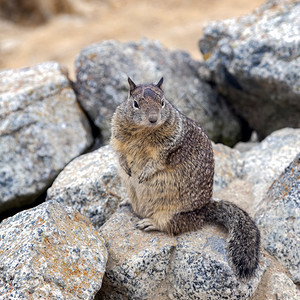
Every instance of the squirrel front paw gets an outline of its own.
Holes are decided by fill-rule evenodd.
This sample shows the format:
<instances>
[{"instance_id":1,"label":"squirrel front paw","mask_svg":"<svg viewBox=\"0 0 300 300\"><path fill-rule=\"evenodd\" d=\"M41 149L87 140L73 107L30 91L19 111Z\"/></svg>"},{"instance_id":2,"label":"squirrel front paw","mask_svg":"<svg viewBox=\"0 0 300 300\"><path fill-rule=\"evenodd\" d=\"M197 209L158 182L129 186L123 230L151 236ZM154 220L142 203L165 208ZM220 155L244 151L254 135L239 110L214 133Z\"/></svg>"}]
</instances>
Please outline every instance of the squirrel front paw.
<instances>
[{"instance_id":1,"label":"squirrel front paw","mask_svg":"<svg viewBox=\"0 0 300 300\"><path fill-rule=\"evenodd\" d=\"M140 175L139 174L138 179L140 184L146 181L150 178L152 174L149 174L149 172L146 172L145 170L143 171L142 171Z\"/></svg>"},{"instance_id":2,"label":"squirrel front paw","mask_svg":"<svg viewBox=\"0 0 300 300\"><path fill-rule=\"evenodd\" d=\"M126 169L123 168L127 175L130 177L131 177L132 173L131 174L131 170L128 166L128 168L124 168Z\"/></svg>"},{"instance_id":3,"label":"squirrel front paw","mask_svg":"<svg viewBox=\"0 0 300 300\"><path fill-rule=\"evenodd\" d=\"M127 163L126 158L123 156L122 155L119 159L119 161L120 165L125 172L130 178L132 174L131 175L131 170Z\"/></svg>"},{"instance_id":4,"label":"squirrel front paw","mask_svg":"<svg viewBox=\"0 0 300 300\"><path fill-rule=\"evenodd\" d=\"M119 208L127 206L131 206L131 201L130 203L129 199L126 199L122 201L119 203Z\"/></svg>"}]
</instances>

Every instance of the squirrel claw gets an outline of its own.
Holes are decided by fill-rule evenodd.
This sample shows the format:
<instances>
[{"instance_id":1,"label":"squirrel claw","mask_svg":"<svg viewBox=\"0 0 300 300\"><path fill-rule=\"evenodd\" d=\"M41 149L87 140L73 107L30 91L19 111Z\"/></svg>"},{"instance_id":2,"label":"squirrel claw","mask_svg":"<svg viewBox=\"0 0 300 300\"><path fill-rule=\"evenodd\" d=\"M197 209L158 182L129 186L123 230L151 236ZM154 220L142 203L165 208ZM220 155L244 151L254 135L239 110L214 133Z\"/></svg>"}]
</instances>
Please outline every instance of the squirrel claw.
<instances>
[{"instance_id":1,"label":"squirrel claw","mask_svg":"<svg viewBox=\"0 0 300 300\"><path fill-rule=\"evenodd\" d=\"M143 183L144 181L148 180L148 175L147 177L146 173L142 172L139 176L138 178L139 182L139 184Z\"/></svg>"},{"instance_id":2,"label":"squirrel claw","mask_svg":"<svg viewBox=\"0 0 300 300\"><path fill-rule=\"evenodd\" d=\"M129 177L131 177L132 173L131 175L131 169L129 168L128 168L124 169L124 170Z\"/></svg>"},{"instance_id":3,"label":"squirrel claw","mask_svg":"<svg viewBox=\"0 0 300 300\"><path fill-rule=\"evenodd\" d=\"M143 219L136 224L136 228L137 228L144 231L148 232L149 231L154 231L158 230L153 223L151 219L146 218L144 219Z\"/></svg>"},{"instance_id":4,"label":"squirrel claw","mask_svg":"<svg viewBox=\"0 0 300 300\"><path fill-rule=\"evenodd\" d=\"M119 208L127 206L131 206L131 204L129 200L126 199L122 201L119 203Z\"/></svg>"}]
</instances>

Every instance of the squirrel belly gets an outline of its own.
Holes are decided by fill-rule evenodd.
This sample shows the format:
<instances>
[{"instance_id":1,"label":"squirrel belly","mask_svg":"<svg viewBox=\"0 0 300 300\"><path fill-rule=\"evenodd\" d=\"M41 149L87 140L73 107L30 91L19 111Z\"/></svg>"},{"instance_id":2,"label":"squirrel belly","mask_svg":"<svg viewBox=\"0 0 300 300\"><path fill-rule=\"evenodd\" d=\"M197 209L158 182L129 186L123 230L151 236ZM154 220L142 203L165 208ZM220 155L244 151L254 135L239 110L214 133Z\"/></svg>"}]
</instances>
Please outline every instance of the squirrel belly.
<instances>
[{"instance_id":1,"label":"squirrel belly","mask_svg":"<svg viewBox=\"0 0 300 300\"><path fill-rule=\"evenodd\" d=\"M253 274L258 264L260 241L260 234L255 224L246 212L230 202L212 200L214 169L214 162L213 151L211 143L201 126L181 113L165 98L162 88L162 79L156 84L136 86L131 79L128 79L130 88L128 99L117 108L112 119L112 129L111 144L118 156L119 162L119 173L128 195L133 211L141 218L136 227L145 231L157 230L166 232L171 235L175 235L189 231L201 229L204 223L209 222L225 226L228 230L227 249L228 258L238 276L248 278Z\"/></svg>"}]
</instances>

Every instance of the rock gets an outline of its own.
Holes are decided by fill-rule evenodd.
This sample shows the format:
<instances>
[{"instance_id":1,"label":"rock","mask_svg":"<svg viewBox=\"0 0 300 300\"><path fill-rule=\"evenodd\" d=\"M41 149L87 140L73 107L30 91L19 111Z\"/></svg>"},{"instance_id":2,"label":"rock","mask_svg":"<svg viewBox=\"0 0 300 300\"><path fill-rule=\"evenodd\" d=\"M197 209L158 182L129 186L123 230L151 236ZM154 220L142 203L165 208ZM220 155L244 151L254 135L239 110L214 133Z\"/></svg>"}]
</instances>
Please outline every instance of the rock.
<instances>
[{"instance_id":1,"label":"rock","mask_svg":"<svg viewBox=\"0 0 300 300\"><path fill-rule=\"evenodd\" d=\"M270 278L268 282L268 289L264 299L289 300L291 300L300 299L300 293L298 288L297 287L289 277L285 274L281 272L282 273L279 273L271 274ZM263 298L255 298L252 300L260 300Z\"/></svg>"},{"instance_id":2,"label":"rock","mask_svg":"<svg viewBox=\"0 0 300 300\"><path fill-rule=\"evenodd\" d=\"M0 72L0 193L0 212L13 207L17 207L33 201L49 186L58 173L69 161L83 152L92 142L92 138L87 120L76 101L75 95L63 70L59 64L54 62L47 62L34 67L15 70L7 70Z\"/></svg>"},{"instance_id":3,"label":"rock","mask_svg":"<svg viewBox=\"0 0 300 300\"><path fill-rule=\"evenodd\" d=\"M289 277L285 269L269 254L262 250L262 252L266 260L268 267L262 278L260 283L254 294L251 298L251 300L292 300L299 299L300 293L298 288Z\"/></svg>"},{"instance_id":4,"label":"rock","mask_svg":"<svg viewBox=\"0 0 300 300\"><path fill-rule=\"evenodd\" d=\"M240 115L247 120L251 127L257 131L260 139L265 137L275 130L285 127L300 127L300 26L299 22L300 8L300 2L292 0L272 0L267 2L253 13L240 18L210 23L204 30L204 35L199 44L200 49L204 56L207 65L211 72L211 76L221 94L225 95L228 100Z\"/></svg>"},{"instance_id":5,"label":"rock","mask_svg":"<svg viewBox=\"0 0 300 300\"><path fill-rule=\"evenodd\" d=\"M300 235L300 154L299 152L294 160L285 170L277 180L273 183L265 197L258 208L255 218L260 229L262 237L262 244L266 250L270 253L284 265L285 265L291 274L294 282L298 284L300 283L300 249L299 245Z\"/></svg>"},{"instance_id":6,"label":"rock","mask_svg":"<svg viewBox=\"0 0 300 300\"><path fill-rule=\"evenodd\" d=\"M255 212L253 205L254 200L253 191L253 186L249 181L241 179L242 178L235 178L231 181L230 181L226 187L222 189L214 190L213 197L213 198L218 199L226 200L234 203L244 210L252 217L254 216Z\"/></svg>"},{"instance_id":7,"label":"rock","mask_svg":"<svg viewBox=\"0 0 300 300\"><path fill-rule=\"evenodd\" d=\"M242 165L241 156L240 152L224 145L220 144L213 144L214 155L215 161L215 169L214 180L213 191L216 192L220 190L225 188L231 182L235 179L242 177Z\"/></svg>"},{"instance_id":8,"label":"rock","mask_svg":"<svg viewBox=\"0 0 300 300\"><path fill-rule=\"evenodd\" d=\"M104 223L116 210L121 199L125 199L126 195L125 189L121 186L121 182L117 170L117 157L108 145L93 152L81 156L75 159L65 167L65 169L61 172L47 192L47 200L55 200L63 205L70 206L76 209L82 214L89 218L92 223L96 228L100 228Z\"/></svg>"},{"instance_id":9,"label":"rock","mask_svg":"<svg viewBox=\"0 0 300 300\"><path fill-rule=\"evenodd\" d=\"M165 80L163 86L167 98L181 110L184 114L197 121L204 127L208 135L215 141L231 145L241 138L241 126L237 118L228 107L224 99L213 90L210 85L201 80L201 76L205 68L203 64L194 60L186 53L182 51L171 51L166 49L158 42L153 42L145 39L138 42L122 43L115 41L107 41L89 46L82 51L75 61L77 81L75 85L78 93L78 98L82 106L96 125L100 129L105 142L110 138L110 121L113 113L118 105L128 97L128 85L127 76L131 77L136 84L141 84L158 81L163 75Z\"/></svg>"},{"instance_id":10,"label":"rock","mask_svg":"<svg viewBox=\"0 0 300 300\"><path fill-rule=\"evenodd\" d=\"M214 193L213 197L233 202L248 212L252 217L259 210L258 206L268 189L275 179L281 174L298 152L300 148L300 129L284 128L273 133L258 144L250 146L250 150L240 153L237 149L232 149L223 145L214 145L215 161Z\"/></svg>"},{"instance_id":11,"label":"rock","mask_svg":"<svg viewBox=\"0 0 300 300\"><path fill-rule=\"evenodd\" d=\"M109 145L100 148L90 153L79 156L67 165L54 181L52 185L47 191L47 200L55 200L64 205L70 206L76 209L82 214L88 218L96 228L100 228L116 210L121 200L123 200L127 197L125 188L121 184L117 168L117 157ZM214 182L214 189L217 191L225 187L238 176L240 176L241 166L239 159L240 155L239 152L221 144L217 145L213 144L214 149L216 166Z\"/></svg>"},{"instance_id":12,"label":"rock","mask_svg":"<svg viewBox=\"0 0 300 300\"><path fill-rule=\"evenodd\" d=\"M258 145L259 142L258 139L257 133L254 131L253 131L251 136L249 140L250 141L245 142L241 142L241 141L234 145L234 149L239 151L242 152L246 152L253 148L253 147Z\"/></svg>"},{"instance_id":13,"label":"rock","mask_svg":"<svg viewBox=\"0 0 300 300\"><path fill-rule=\"evenodd\" d=\"M255 211L257 211L257 207L267 191L269 187L273 182L280 175L293 159L300 149L300 129L284 128L273 133L252 149L244 153L242 157L243 162L242 177L253 185L253 191L254 199L253 207Z\"/></svg>"},{"instance_id":14,"label":"rock","mask_svg":"<svg viewBox=\"0 0 300 300\"><path fill-rule=\"evenodd\" d=\"M104 241L87 219L71 208L65 207L54 201L49 201L29 210L17 214L3 221L0 225L0 295L1 299L94 299L96 292L100 289L107 259L107 251L104 245Z\"/></svg>"},{"instance_id":15,"label":"rock","mask_svg":"<svg viewBox=\"0 0 300 300\"><path fill-rule=\"evenodd\" d=\"M215 226L206 226L201 230L176 237L172 237L160 232L145 233L135 228L135 225L139 219L132 214L127 207L122 207L103 225L100 231L106 241L109 257L102 287L95 299L233 299L248 299L254 292L266 267L265 263L261 263L255 277L246 282L238 281L227 262L225 246L225 233Z\"/></svg>"}]
</instances>

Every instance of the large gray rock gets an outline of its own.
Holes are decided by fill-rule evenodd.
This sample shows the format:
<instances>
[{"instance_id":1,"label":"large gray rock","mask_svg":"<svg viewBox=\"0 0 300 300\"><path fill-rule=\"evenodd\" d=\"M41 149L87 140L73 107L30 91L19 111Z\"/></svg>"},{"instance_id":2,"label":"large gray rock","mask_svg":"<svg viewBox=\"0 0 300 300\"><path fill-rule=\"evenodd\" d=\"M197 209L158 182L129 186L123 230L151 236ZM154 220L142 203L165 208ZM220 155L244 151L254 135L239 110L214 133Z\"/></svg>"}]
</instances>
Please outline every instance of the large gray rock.
<instances>
[{"instance_id":1,"label":"large gray rock","mask_svg":"<svg viewBox=\"0 0 300 300\"><path fill-rule=\"evenodd\" d=\"M300 299L300 292L296 285L293 282L286 274L281 272L276 272L278 273L271 274L267 284L268 289L267 289L265 295L264 293L264 298L261 297L253 298L253 300L271 299L282 300L293 300Z\"/></svg>"},{"instance_id":2,"label":"large gray rock","mask_svg":"<svg viewBox=\"0 0 300 300\"><path fill-rule=\"evenodd\" d=\"M226 257L225 240L226 234L217 227L208 225L199 231L180 235L176 237L172 237L160 232L145 233L134 227L139 219L130 212L128 208L122 208L115 213L103 226L100 231L106 241L109 257L102 287L96 299L219 299L248 299L254 292L266 267L265 262L261 262L256 276L248 281L242 282L237 279L229 265Z\"/></svg>"},{"instance_id":3,"label":"large gray rock","mask_svg":"<svg viewBox=\"0 0 300 300\"><path fill-rule=\"evenodd\" d=\"M100 228L110 217L116 210L121 200L126 199L127 195L124 187L122 186L117 167L117 157L109 145L97 149L93 152L79 156L67 165L54 181L52 185L47 191L47 200L55 200L64 205L71 206L90 219L92 223L96 228ZM241 168L241 164L239 160L240 156L239 152L221 144L215 145L213 145L215 155L216 167L214 181L214 190L217 191L225 187L233 180L240 175Z\"/></svg>"},{"instance_id":4,"label":"large gray rock","mask_svg":"<svg viewBox=\"0 0 300 300\"><path fill-rule=\"evenodd\" d=\"M210 23L204 30L204 35L199 43L200 49L204 56L207 65L211 71L212 80L217 84L218 89L233 105L239 114L241 114L258 133L260 138L264 138L276 129L287 127L300 127L300 23L299 19L300 11L300 2L292 0L270 0L252 14L240 18Z\"/></svg>"},{"instance_id":5,"label":"large gray rock","mask_svg":"<svg viewBox=\"0 0 300 300\"><path fill-rule=\"evenodd\" d=\"M127 98L128 92L127 76L129 76L138 84L157 82L163 75L165 79L163 86L167 98L181 110L186 115L202 124L210 138L216 141L231 145L239 140L241 132L239 121L229 109L224 100L206 83L199 78L205 69L202 64L192 59L187 53L180 51L170 51L166 49L159 43L146 40L141 40L140 42L122 43L115 41L107 41L89 46L83 50L77 58L75 63L77 80L76 85L79 100L82 106L87 112L97 127L101 129L102 137L107 142L110 136L110 123L111 117L116 107Z\"/></svg>"},{"instance_id":6,"label":"large gray rock","mask_svg":"<svg viewBox=\"0 0 300 300\"><path fill-rule=\"evenodd\" d=\"M92 142L92 138L87 120L76 101L76 97L64 72L58 63L52 62L47 62L34 67L15 70L7 70L0 72L0 196L0 211L13 207L19 206L32 201L43 192L61 170L69 161L83 152Z\"/></svg>"},{"instance_id":7,"label":"large gray rock","mask_svg":"<svg viewBox=\"0 0 300 300\"><path fill-rule=\"evenodd\" d=\"M231 148L221 144L213 144L213 148L215 161L215 171L214 178L213 193L223 189L229 185L232 181L238 178L241 178L242 174L242 166L243 166L241 158L241 153L237 150Z\"/></svg>"},{"instance_id":8,"label":"large gray rock","mask_svg":"<svg viewBox=\"0 0 300 300\"><path fill-rule=\"evenodd\" d=\"M255 217L262 235L262 244L266 250L278 259L290 272L295 283L300 284L300 152L294 160L276 181L273 183L266 196L258 208L258 211Z\"/></svg>"},{"instance_id":9,"label":"large gray rock","mask_svg":"<svg viewBox=\"0 0 300 300\"><path fill-rule=\"evenodd\" d=\"M254 197L253 208L257 212L257 207L274 180L276 180L293 159L300 149L300 129L284 128L286 129L281 129L273 133L266 138L259 144L243 154L241 158L243 160L242 177L253 185L253 193Z\"/></svg>"},{"instance_id":10,"label":"large gray rock","mask_svg":"<svg viewBox=\"0 0 300 300\"><path fill-rule=\"evenodd\" d=\"M49 201L29 210L20 213L3 221L0 225L0 299L7 299L94 299L96 292L100 289L107 259L107 252L104 241L88 220L73 209L65 207L53 201Z\"/></svg>"},{"instance_id":11,"label":"large gray rock","mask_svg":"<svg viewBox=\"0 0 300 300\"><path fill-rule=\"evenodd\" d=\"M262 251L263 256L265 256L268 267L262 278L261 282L256 291L250 300L293 300L300 299L300 291L296 284L294 284L289 275L279 263L266 252Z\"/></svg>"},{"instance_id":12,"label":"large gray rock","mask_svg":"<svg viewBox=\"0 0 300 300\"><path fill-rule=\"evenodd\" d=\"M125 199L126 195L125 188L121 187L121 183L117 169L117 158L115 154L108 145L90 153L81 156L75 159L64 168L47 192L47 200L55 200L64 205L71 206L90 219L93 225L98 228L114 213L118 206L121 199Z\"/></svg>"}]
</instances>

